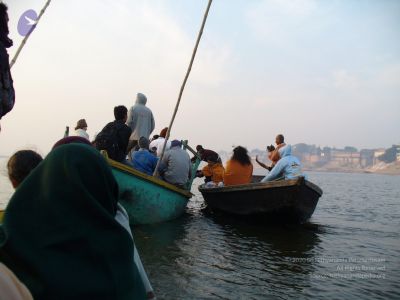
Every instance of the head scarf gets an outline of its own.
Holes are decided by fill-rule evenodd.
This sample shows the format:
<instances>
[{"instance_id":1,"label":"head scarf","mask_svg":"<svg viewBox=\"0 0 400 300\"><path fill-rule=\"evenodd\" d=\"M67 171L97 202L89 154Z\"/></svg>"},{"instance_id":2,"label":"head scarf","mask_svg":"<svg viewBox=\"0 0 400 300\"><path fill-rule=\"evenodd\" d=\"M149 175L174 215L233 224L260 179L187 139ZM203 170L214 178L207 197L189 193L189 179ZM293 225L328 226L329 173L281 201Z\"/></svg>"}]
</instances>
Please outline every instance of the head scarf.
<instances>
[{"instance_id":1,"label":"head scarf","mask_svg":"<svg viewBox=\"0 0 400 300\"><path fill-rule=\"evenodd\" d=\"M159 135L161 135L159 136L165 138L168 130L168 127L166 127L162 129Z\"/></svg>"},{"instance_id":2,"label":"head scarf","mask_svg":"<svg viewBox=\"0 0 400 300\"><path fill-rule=\"evenodd\" d=\"M82 128L88 127L88 126L85 119L80 119L80 121L79 119L75 128L75 130L80 129L84 129Z\"/></svg>"},{"instance_id":3,"label":"head scarf","mask_svg":"<svg viewBox=\"0 0 400 300\"><path fill-rule=\"evenodd\" d=\"M137 93L136 102L136 104L139 104L146 105L147 101L147 97L143 94L141 93Z\"/></svg>"},{"instance_id":4,"label":"head scarf","mask_svg":"<svg viewBox=\"0 0 400 300\"><path fill-rule=\"evenodd\" d=\"M11 199L6 209L0 242L0 261L7 265L28 288L35 299L80 299L145 299L145 292L136 267L133 263L133 243L129 234L114 218L117 210L118 186L107 163L95 148L86 145L74 143L60 146L50 152L45 159L20 186Z\"/></svg>"},{"instance_id":5,"label":"head scarf","mask_svg":"<svg viewBox=\"0 0 400 300\"><path fill-rule=\"evenodd\" d=\"M181 141L177 140L173 140L171 143L171 148L174 147L181 147L182 144Z\"/></svg>"},{"instance_id":6,"label":"head scarf","mask_svg":"<svg viewBox=\"0 0 400 300\"><path fill-rule=\"evenodd\" d=\"M58 141L53 145L52 149L54 149L62 145L70 144L73 143L77 143L86 144L90 146L92 146L92 144L85 138L78 136L70 136L63 138Z\"/></svg>"},{"instance_id":7,"label":"head scarf","mask_svg":"<svg viewBox=\"0 0 400 300\"><path fill-rule=\"evenodd\" d=\"M286 145L278 150L279 153L281 158L287 156L291 155L291 145L287 144L289 145Z\"/></svg>"}]
</instances>

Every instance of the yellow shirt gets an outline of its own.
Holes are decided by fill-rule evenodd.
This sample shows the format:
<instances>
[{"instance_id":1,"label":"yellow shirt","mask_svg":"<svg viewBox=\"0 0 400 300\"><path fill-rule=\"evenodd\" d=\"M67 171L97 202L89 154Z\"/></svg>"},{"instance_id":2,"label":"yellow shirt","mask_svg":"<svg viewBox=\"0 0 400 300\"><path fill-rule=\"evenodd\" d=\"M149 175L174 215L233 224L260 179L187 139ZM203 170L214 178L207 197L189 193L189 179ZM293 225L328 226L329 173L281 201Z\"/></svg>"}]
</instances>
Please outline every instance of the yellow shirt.
<instances>
[{"instance_id":1,"label":"yellow shirt","mask_svg":"<svg viewBox=\"0 0 400 300\"><path fill-rule=\"evenodd\" d=\"M221 163L212 163L214 164L209 164L202 169L202 171L203 175L207 177L211 177L211 180L217 184L223 181L224 172L224 168Z\"/></svg>"}]
</instances>

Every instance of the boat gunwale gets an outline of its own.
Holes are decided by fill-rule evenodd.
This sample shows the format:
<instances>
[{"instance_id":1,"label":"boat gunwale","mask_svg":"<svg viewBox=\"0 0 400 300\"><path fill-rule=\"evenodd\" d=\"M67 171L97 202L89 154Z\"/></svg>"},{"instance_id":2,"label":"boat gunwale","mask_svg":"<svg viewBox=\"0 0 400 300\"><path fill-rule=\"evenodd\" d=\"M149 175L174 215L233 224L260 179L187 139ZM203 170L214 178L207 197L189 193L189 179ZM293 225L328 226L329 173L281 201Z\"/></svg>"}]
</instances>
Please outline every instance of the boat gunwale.
<instances>
[{"instance_id":1,"label":"boat gunwale","mask_svg":"<svg viewBox=\"0 0 400 300\"><path fill-rule=\"evenodd\" d=\"M307 180L302 177L296 179L275 181L260 183L253 183L241 185L228 186L208 188L203 187L202 185L198 188L201 193L209 194L214 193L226 193L244 191L262 190L266 190L271 188L290 187L303 184L317 193L321 196L323 192L318 186Z\"/></svg>"},{"instance_id":2,"label":"boat gunwale","mask_svg":"<svg viewBox=\"0 0 400 300\"><path fill-rule=\"evenodd\" d=\"M155 184L161 187L177 193L182 195L187 198L191 198L193 195L192 193L186 190L179 189L179 188L171 184L160 179L146 174L134 169L134 168L124 164L116 161L109 158L107 158L107 162L114 168L125 173L136 176L144 180Z\"/></svg>"}]
</instances>

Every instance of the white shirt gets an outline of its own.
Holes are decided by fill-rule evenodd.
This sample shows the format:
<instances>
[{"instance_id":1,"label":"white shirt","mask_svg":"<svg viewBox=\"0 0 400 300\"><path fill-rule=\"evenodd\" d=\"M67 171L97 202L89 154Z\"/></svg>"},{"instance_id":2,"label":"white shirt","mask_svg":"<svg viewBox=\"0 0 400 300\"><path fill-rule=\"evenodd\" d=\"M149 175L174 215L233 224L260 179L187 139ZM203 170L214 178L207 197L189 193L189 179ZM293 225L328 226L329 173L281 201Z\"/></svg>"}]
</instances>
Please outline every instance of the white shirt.
<instances>
[{"instance_id":1,"label":"white shirt","mask_svg":"<svg viewBox=\"0 0 400 300\"><path fill-rule=\"evenodd\" d=\"M76 130L75 131L75 136L79 136L87 139L88 140L89 140L89 136L87 132L83 129L79 128Z\"/></svg>"},{"instance_id":2,"label":"white shirt","mask_svg":"<svg viewBox=\"0 0 400 300\"><path fill-rule=\"evenodd\" d=\"M162 149L164 144L165 138L161 137L159 137L159 138L155 140L150 143L149 147L150 151L153 147L157 148L157 157L160 157L161 155ZM166 152L169 148L170 149L171 142L168 139L165 150Z\"/></svg>"}]
</instances>

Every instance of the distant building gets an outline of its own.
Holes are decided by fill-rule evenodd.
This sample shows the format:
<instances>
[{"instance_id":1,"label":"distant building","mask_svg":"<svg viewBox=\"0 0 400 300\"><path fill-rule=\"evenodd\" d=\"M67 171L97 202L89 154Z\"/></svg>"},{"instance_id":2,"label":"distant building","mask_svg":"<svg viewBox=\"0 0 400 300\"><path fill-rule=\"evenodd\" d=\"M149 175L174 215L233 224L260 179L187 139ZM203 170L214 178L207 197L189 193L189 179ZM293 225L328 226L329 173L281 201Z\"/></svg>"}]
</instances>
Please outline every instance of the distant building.
<instances>
[{"instance_id":1,"label":"distant building","mask_svg":"<svg viewBox=\"0 0 400 300\"><path fill-rule=\"evenodd\" d=\"M374 160L373 164L375 165L376 164L381 160L377 159L384 154L385 154L385 149L383 148L379 148L381 149L375 149L374 152Z\"/></svg>"}]
</instances>

